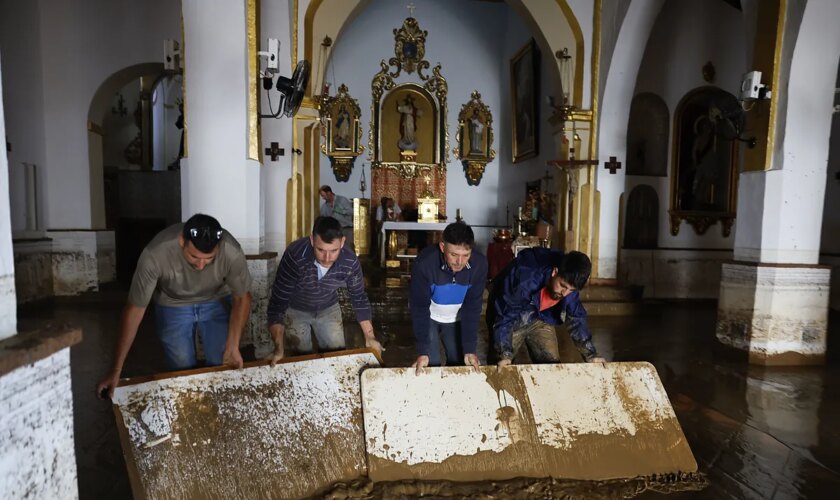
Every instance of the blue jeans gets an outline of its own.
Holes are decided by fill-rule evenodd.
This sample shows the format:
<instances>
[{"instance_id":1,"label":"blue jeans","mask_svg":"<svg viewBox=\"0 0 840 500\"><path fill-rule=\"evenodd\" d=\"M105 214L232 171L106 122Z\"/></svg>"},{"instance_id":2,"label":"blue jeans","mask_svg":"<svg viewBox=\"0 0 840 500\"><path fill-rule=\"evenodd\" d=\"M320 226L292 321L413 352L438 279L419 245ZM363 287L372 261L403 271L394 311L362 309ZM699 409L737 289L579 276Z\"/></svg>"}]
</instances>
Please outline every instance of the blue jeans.
<instances>
[{"instance_id":1,"label":"blue jeans","mask_svg":"<svg viewBox=\"0 0 840 500\"><path fill-rule=\"evenodd\" d=\"M207 366L214 366L223 364L223 355L228 333L231 303L230 296L223 299L197 304L182 306L169 306L155 305L156 324L159 337L163 346L166 365L171 370L179 370L193 368L197 365L194 335L196 330L201 338Z\"/></svg>"},{"instance_id":2,"label":"blue jeans","mask_svg":"<svg viewBox=\"0 0 840 500\"><path fill-rule=\"evenodd\" d=\"M340 304L336 304L316 313L288 308L284 317L285 329L285 345L288 354L294 355L309 354L313 352L312 337L313 332L317 339L320 353L345 349L345 339Z\"/></svg>"},{"instance_id":3,"label":"blue jeans","mask_svg":"<svg viewBox=\"0 0 840 500\"><path fill-rule=\"evenodd\" d=\"M434 320L430 319L430 327L429 334L431 342L431 351L429 354L429 366L441 366L440 347L440 342L442 341L446 357L446 366L455 366L462 365L464 353L462 351L460 322L448 323L440 323Z\"/></svg>"}]
</instances>

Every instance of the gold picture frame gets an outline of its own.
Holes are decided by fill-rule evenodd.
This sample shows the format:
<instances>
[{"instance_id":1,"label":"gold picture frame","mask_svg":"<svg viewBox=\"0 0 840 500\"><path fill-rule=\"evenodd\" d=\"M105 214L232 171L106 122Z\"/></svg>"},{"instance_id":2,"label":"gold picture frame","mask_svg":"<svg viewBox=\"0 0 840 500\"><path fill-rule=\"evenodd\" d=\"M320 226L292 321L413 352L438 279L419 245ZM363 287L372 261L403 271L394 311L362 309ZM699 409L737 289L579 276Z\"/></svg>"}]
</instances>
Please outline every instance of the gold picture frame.
<instances>
[{"instance_id":1,"label":"gold picture frame","mask_svg":"<svg viewBox=\"0 0 840 500\"><path fill-rule=\"evenodd\" d=\"M320 109L320 116L325 129L325 141L321 146L322 152L329 157L336 179L340 182L346 182L349 178L355 159L363 152L364 147L361 143L362 132L361 127L361 111L357 100L349 94L349 88L344 84L340 84L337 95L323 100Z\"/></svg>"},{"instance_id":2,"label":"gold picture frame","mask_svg":"<svg viewBox=\"0 0 840 500\"><path fill-rule=\"evenodd\" d=\"M734 222L737 203L738 155L738 133L743 124L735 123L743 117L736 97L720 88L708 86L695 89L686 94L677 106L674 116L673 153L672 163L670 208L669 212L671 234L677 236L683 219L690 224L698 235L703 235L714 223L721 222L723 237L729 237Z\"/></svg>"},{"instance_id":3,"label":"gold picture frame","mask_svg":"<svg viewBox=\"0 0 840 500\"><path fill-rule=\"evenodd\" d=\"M537 156L539 152L539 102L540 64L540 52L533 37L513 57L510 62L512 107L512 162L514 163Z\"/></svg>"},{"instance_id":4,"label":"gold picture frame","mask_svg":"<svg viewBox=\"0 0 840 500\"><path fill-rule=\"evenodd\" d=\"M459 124L456 136L457 147L453 151L454 156L461 160L469 186L475 186L479 185L487 164L495 158L497 152L492 148L493 140L492 114L489 108L481 99L481 94L476 90L472 92L470 101L463 105L459 115Z\"/></svg>"}]
</instances>

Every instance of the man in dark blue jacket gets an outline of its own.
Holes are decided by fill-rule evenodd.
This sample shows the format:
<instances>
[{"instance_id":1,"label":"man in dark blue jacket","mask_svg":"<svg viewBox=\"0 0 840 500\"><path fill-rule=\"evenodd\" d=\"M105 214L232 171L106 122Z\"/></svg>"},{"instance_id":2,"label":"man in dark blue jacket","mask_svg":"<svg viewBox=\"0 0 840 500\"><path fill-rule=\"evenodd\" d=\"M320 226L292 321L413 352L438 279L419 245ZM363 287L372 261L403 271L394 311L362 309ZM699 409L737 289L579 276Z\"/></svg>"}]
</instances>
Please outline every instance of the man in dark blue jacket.
<instances>
[{"instance_id":1,"label":"man in dark blue jacket","mask_svg":"<svg viewBox=\"0 0 840 500\"><path fill-rule=\"evenodd\" d=\"M409 302L416 342L418 357L413 366L419 375L425 366L441 366L440 344L442 340L446 356L446 365L451 366L463 363L478 370L479 364L476 349L483 294L486 282L488 265L485 256L473 250L474 236L472 229L465 223L458 222L448 225L438 246L429 246L420 253L415 261L411 279Z\"/></svg>"},{"instance_id":2,"label":"man in dark blue jacket","mask_svg":"<svg viewBox=\"0 0 840 500\"><path fill-rule=\"evenodd\" d=\"M587 324L587 313L580 301L579 292L588 281L591 271L591 260L583 253L574 251L566 254L560 251L541 248L530 248L520 252L515 260L510 263L494 281L495 285L489 297L486 318L487 324L492 336L498 367L509 365L524 342L534 363L560 363L559 348L554 326L564 322L563 315L571 338L587 362L605 362L597 355Z\"/></svg>"}]
</instances>

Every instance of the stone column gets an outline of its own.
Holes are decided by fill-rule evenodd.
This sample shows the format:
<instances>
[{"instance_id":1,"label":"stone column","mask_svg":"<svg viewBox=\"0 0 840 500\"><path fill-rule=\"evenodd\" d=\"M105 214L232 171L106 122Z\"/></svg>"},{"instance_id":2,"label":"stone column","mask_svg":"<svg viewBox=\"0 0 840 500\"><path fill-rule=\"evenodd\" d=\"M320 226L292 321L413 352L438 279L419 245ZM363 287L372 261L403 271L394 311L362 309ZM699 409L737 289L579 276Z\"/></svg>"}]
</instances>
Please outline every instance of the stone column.
<instances>
[{"instance_id":1,"label":"stone column","mask_svg":"<svg viewBox=\"0 0 840 500\"><path fill-rule=\"evenodd\" d=\"M238 240L247 254L259 254L263 251L264 227L262 173L259 151L255 148L258 135L256 120L256 75L252 74L256 63L256 39L249 43L249 35L255 36L256 28L252 2L245 0L184 0L183 5L185 90L186 158L181 161L182 217L186 219L197 212L211 214Z\"/></svg>"},{"instance_id":2,"label":"stone column","mask_svg":"<svg viewBox=\"0 0 840 500\"><path fill-rule=\"evenodd\" d=\"M263 354L270 339L265 312L275 269L274 255L264 253L265 240L264 187L266 175L260 160L257 97L258 44L263 42L256 39L256 2L252 0L184 0L182 4L184 29L185 119L186 127L185 157L181 163L182 216L185 220L195 213L205 213L213 216L238 240L247 256L249 269L254 279L252 290L253 301L251 320L241 343L254 345L258 355Z\"/></svg>"}]
</instances>

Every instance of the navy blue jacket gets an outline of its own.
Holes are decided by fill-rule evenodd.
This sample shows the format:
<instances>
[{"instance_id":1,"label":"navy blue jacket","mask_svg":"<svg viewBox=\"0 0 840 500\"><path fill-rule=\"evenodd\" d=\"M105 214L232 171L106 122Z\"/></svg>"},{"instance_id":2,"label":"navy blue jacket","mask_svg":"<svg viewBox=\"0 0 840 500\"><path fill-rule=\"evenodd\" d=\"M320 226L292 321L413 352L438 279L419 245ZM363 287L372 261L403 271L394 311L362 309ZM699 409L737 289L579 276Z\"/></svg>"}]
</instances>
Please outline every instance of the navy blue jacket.
<instances>
[{"instance_id":1,"label":"navy blue jacket","mask_svg":"<svg viewBox=\"0 0 840 500\"><path fill-rule=\"evenodd\" d=\"M517 327L541 320L548 324L555 325L563 323L562 314L565 311L568 331L579 351L588 360L597 356L588 327L586 310L580 301L579 292L575 291L565 297L552 307L543 311L539 310L541 289L546 285L554 268L558 267L563 257L563 252L538 247L523 250L494 280L494 287L489 296L486 316L487 323L493 333L494 346L498 355L502 358L512 358L512 332Z\"/></svg>"},{"instance_id":2,"label":"navy blue jacket","mask_svg":"<svg viewBox=\"0 0 840 500\"><path fill-rule=\"evenodd\" d=\"M464 354L475 353L482 306L483 294L486 284L488 266L486 257L474 249L466 267L455 274L446 263L445 258L438 245L433 245L425 248L415 260L411 278L409 302L418 355L427 355L439 346L432 346L430 333L431 307L441 310L459 308L458 315L461 326L461 339Z\"/></svg>"}]
</instances>

